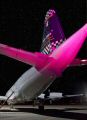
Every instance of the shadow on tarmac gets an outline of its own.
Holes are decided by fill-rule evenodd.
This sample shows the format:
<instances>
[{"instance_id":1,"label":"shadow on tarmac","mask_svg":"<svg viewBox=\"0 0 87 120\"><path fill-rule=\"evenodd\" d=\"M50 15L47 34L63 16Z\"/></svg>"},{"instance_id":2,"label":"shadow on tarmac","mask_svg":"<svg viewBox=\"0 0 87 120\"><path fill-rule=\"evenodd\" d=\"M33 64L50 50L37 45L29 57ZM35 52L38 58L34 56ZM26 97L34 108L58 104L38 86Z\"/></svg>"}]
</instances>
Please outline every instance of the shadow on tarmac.
<instances>
[{"instance_id":1,"label":"shadow on tarmac","mask_svg":"<svg viewBox=\"0 0 87 120\"><path fill-rule=\"evenodd\" d=\"M80 110L87 110L87 108L70 108L72 107L68 108L64 108L60 110L61 109L52 109L54 108L50 109L52 108L43 110L42 111L37 108L24 108L20 107L22 108L18 107L20 108L17 107L17 111L5 110L2 111L1 109L0 112L23 112L34 113L35 114L47 116L59 118L59 117L62 118L72 119L79 120L87 120L87 114L85 113L80 113L82 112L78 113L72 111L77 110L79 111Z\"/></svg>"},{"instance_id":2,"label":"shadow on tarmac","mask_svg":"<svg viewBox=\"0 0 87 120\"><path fill-rule=\"evenodd\" d=\"M83 109L75 108L68 108L60 110L58 109L46 109L43 111L38 110L40 109L32 108L19 108L18 107L19 111L25 112L29 112L30 114L30 112L36 114L48 116L55 117L65 118L70 119L83 120L87 120L87 114L85 113L79 113L71 112L72 110L87 110L87 109L83 108L85 109L81 108ZM69 111L70 111L70 112L69 112Z\"/></svg>"}]
</instances>

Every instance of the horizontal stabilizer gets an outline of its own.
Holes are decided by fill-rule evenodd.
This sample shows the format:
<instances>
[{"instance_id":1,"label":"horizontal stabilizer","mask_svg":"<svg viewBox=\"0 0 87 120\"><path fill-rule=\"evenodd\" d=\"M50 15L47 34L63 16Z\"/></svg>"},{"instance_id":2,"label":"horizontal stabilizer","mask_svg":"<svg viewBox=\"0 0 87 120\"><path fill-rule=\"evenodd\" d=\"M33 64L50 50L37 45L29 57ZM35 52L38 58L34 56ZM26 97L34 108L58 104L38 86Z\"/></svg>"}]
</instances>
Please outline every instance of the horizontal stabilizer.
<instances>
[{"instance_id":1,"label":"horizontal stabilizer","mask_svg":"<svg viewBox=\"0 0 87 120\"><path fill-rule=\"evenodd\" d=\"M44 65L44 64L50 57L42 53L36 52L34 53L25 51L25 50L18 49L8 46L9 45L0 44L0 54L3 55L4 55L17 60L27 64L32 65L38 68L42 68L40 67Z\"/></svg>"},{"instance_id":2,"label":"horizontal stabilizer","mask_svg":"<svg viewBox=\"0 0 87 120\"><path fill-rule=\"evenodd\" d=\"M87 24L86 24L76 32L63 43L62 42L62 46L61 44L54 52L53 50L53 53L49 56L52 57L58 61L55 65L55 70L57 74L61 73L62 72L71 64L72 64L72 63L76 57L83 44L86 39L87 35Z\"/></svg>"}]
</instances>

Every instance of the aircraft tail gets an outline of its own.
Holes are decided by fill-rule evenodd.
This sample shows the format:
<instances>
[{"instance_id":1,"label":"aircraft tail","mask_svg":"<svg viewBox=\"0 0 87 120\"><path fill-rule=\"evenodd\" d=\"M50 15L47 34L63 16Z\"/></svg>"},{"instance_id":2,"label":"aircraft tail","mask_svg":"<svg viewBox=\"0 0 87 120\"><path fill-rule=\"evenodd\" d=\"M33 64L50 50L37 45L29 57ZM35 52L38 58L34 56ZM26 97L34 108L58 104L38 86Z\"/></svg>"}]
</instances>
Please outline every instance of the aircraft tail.
<instances>
[{"instance_id":1,"label":"aircraft tail","mask_svg":"<svg viewBox=\"0 0 87 120\"><path fill-rule=\"evenodd\" d=\"M55 11L50 9L46 14L45 21L44 22L44 26L43 39L41 47L41 50L40 51L45 54L49 54L53 52L53 50L59 46L65 39L65 36L61 25L60 22L59 18L57 16Z\"/></svg>"}]
</instances>

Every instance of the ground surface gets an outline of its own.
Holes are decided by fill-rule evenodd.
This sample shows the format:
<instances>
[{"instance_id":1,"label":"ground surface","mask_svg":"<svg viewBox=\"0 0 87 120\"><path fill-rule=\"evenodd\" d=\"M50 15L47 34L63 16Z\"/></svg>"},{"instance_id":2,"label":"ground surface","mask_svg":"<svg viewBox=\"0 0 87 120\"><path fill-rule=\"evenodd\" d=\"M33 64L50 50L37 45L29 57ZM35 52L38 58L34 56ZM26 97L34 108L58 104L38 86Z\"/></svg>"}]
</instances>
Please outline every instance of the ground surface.
<instances>
[{"instance_id":1,"label":"ground surface","mask_svg":"<svg viewBox=\"0 0 87 120\"><path fill-rule=\"evenodd\" d=\"M8 106L4 106L1 110L0 108L0 120L87 120L87 106L80 105L76 106L78 105L65 105L49 106L45 106L45 110L43 111L39 111L37 107L38 106L34 107L29 105L30 106L25 105L27 106L24 105L22 106L15 106L16 109L10 110Z\"/></svg>"}]
</instances>

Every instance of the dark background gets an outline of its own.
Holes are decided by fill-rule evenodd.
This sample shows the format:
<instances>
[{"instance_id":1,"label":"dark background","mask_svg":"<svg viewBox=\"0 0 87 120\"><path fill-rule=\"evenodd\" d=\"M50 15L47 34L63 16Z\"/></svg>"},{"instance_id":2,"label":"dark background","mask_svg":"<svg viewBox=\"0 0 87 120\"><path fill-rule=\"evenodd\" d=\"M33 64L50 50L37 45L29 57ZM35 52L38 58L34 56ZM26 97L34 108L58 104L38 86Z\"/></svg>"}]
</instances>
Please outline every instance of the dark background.
<instances>
[{"instance_id":1,"label":"dark background","mask_svg":"<svg viewBox=\"0 0 87 120\"><path fill-rule=\"evenodd\" d=\"M17 0L12 0L4 1L6 0L1 0L0 3L0 43L3 43L17 48L21 48L30 51L39 51L41 44L42 41L43 27L44 18L47 10L51 8L56 10L58 16L60 17L61 21L66 37L67 38L86 23L86 1L84 0L68 0L64 1L58 0L34 0L30 1L25 0L21 0L15 1ZM87 71L87 66L82 66L84 67L77 67L69 68L64 72L62 77L57 79L56 80L50 87L51 91L56 91L63 92L66 94L78 93L82 93L86 91L87 81L87 75L86 77ZM4 95L6 92L20 76L20 75L24 72L31 67L30 66L4 56L0 55L0 95ZM86 57L87 59L87 42L85 42L81 50L78 55L78 57L84 58Z\"/></svg>"}]
</instances>

